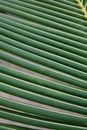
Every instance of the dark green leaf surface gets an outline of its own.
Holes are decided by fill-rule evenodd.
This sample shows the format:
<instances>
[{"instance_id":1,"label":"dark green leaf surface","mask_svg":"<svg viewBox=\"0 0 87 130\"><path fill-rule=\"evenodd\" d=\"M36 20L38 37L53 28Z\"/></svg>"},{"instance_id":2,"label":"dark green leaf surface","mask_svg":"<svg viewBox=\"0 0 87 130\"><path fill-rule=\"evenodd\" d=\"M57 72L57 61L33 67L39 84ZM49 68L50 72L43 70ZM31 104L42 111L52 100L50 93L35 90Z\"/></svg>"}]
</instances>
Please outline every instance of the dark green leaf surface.
<instances>
[{"instance_id":1,"label":"dark green leaf surface","mask_svg":"<svg viewBox=\"0 0 87 130\"><path fill-rule=\"evenodd\" d=\"M0 118L10 121L17 122L14 124L8 123L0 123L0 130L23 130L42 129L69 130L87 130L87 17L86 19L87 11L87 0L30 0L0 0L0 50L1 48L0 56L2 64L0 67L1 76L0 74L0 92L2 93L0 97L0 106L1 104L0 113ZM17 123L22 123L22 126L16 124ZM33 102L30 104L27 102L29 101ZM10 95L5 97L4 94ZM38 102L39 106L36 105Z\"/></svg>"}]
</instances>

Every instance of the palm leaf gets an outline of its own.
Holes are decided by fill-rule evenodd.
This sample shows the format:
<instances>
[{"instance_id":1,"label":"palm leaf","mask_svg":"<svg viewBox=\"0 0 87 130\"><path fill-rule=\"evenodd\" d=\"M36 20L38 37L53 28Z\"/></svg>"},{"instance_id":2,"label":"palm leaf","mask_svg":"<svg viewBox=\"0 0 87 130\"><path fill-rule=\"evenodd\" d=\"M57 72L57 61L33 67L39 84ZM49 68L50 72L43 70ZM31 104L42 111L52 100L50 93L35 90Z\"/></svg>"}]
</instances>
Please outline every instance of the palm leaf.
<instances>
[{"instance_id":1,"label":"palm leaf","mask_svg":"<svg viewBox=\"0 0 87 130\"><path fill-rule=\"evenodd\" d=\"M1 107L0 110L0 130L18 130L37 129L44 130L48 129L67 130L87 130L87 17L87 0L65 0L22 0L4 0L0 2L0 6L1 10L0 17L0 44L1 50L0 54L1 62L0 91L1 91L0 102Z\"/></svg>"}]
</instances>

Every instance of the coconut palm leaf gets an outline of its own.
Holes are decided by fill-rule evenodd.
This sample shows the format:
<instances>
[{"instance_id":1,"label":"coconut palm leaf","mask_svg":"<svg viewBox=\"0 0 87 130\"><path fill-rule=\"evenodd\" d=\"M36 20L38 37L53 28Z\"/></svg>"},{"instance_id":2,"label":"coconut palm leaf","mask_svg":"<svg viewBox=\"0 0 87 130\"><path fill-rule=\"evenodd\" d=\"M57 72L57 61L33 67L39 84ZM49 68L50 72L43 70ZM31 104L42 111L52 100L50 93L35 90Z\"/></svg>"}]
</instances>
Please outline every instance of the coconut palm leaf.
<instances>
[{"instance_id":1,"label":"coconut palm leaf","mask_svg":"<svg viewBox=\"0 0 87 130\"><path fill-rule=\"evenodd\" d=\"M1 50L0 55L1 61L0 72L1 70L0 81L1 81L0 88L0 126L0 130L29 130L27 129L48 130L52 129L59 130L87 130L87 0L30 0L0 0L0 7L1 11L0 16L0 46Z\"/></svg>"}]
</instances>

